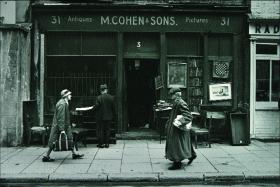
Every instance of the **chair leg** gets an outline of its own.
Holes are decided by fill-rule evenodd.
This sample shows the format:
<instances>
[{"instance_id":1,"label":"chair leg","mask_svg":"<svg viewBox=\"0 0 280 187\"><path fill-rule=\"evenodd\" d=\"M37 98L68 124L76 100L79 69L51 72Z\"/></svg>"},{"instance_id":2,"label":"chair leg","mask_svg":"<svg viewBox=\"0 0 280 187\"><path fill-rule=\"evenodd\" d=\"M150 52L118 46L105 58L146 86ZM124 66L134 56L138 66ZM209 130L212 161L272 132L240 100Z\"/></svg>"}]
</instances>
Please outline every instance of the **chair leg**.
<instances>
[{"instance_id":1,"label":"chair leg","mask_svg":"<svg viewBox=\"0 0 280 187\"><path fill-rule=\"evenodd\" d=\"M208 133L208 142L209 148L211 148L211 144L210 135Z\"/></svg>"},{"instance_id":2,"label":"chair leg","mask_svg":"<svg viewBox=\"0 0 280 187\"><path fill-rule=\"evenodd\" d=\"M195 147L197 150L197 134L195 134Z\"/></svg>"},{"instance_id":3,"label":"chair leg","mask_svg":"<svg viewBox=\"0 0 280 187\"><path fill-rule=\"evenodd\" d=\"M42 143L44 148L45 146L45 135L46 137L45 132L42 132Z\"/></svg>"},{"instance_id":4,"label":"chair leg","mask_svg":"<svg viewBox=\"0 0 280 187\"><path fill-rule=\"evenodd\" d=\"M47 132L44 132L43 135L43 147L46 147L47 136Z\"/></svg>"},{"instance_id":5,"label":"chair leg","mask_svg":"<svg viewBox=\"0 0 280 187\"><path fill-rule=\"evenodd\" d=\"M30 146L31 142L31 139L32 137L31 138L32 134L31 129L28 135L27 145Z\"/></svg>"}]
</instances>

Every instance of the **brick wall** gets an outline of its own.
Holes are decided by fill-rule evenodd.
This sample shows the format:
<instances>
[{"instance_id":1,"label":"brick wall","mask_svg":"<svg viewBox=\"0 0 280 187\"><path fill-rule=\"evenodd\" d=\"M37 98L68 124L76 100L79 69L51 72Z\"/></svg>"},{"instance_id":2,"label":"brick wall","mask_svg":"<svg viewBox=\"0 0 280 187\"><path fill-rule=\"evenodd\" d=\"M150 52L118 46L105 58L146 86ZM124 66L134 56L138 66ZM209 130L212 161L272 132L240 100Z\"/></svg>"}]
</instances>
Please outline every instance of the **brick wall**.
<instances>
[{"instance_id":1,"label":"brick wall","mask_svg":"<svg viewBox=\"0 0 280 187\"><path fill-rule=\"evenodd\" d=\"M270 18L279 19L280 13L280 1L278 0L252 0L251 3L251 10L254 17L259 18Z\"/></svg>"}]
</instances>

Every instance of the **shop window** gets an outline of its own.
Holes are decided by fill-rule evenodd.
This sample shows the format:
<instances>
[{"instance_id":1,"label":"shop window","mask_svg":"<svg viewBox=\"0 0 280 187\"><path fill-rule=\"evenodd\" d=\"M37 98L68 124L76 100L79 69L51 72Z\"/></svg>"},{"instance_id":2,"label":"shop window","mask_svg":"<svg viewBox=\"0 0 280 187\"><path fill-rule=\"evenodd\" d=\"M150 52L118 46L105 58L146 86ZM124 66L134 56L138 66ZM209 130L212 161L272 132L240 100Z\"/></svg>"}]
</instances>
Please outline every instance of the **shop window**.
<instances>
[{"instance_id":1,"label":"shop window","mask_svg":"<svg viewBox=\"0 0 280 187\"><path fill-rule=\"evenodd\" d=\"M117 44L116 37L115 33L94 33L91 32L87 33L82 33L82 42L81 47L82 45L82 52L80 52L84 55L116 55L117 48Z\"/></svg>"},{"instance_id":2,"label":"shop window","mask_svg":"<svg viewBox=\"0 0 280 187\"><path fill-rule=\"evenodd\" d=\"M80 107L92 105L95 101L96 96L100 94L99 90L99 86L105 83L108 85L110 94L115 95L116 91L115 83L116 83L115 65L116 61L115 57L111 57L101 56L103 57L84 56L80 57L80 56L53 56L47 58L46 70L45 89L45 112L49 114L53 113L55 105L60 96L59 94L61 90L66 88L72 91L72 97L73 95L71 107Z\"/></svg>"},{"instance_id":3,"label":"shop window","mask_svg":"<svg viewBox=\"0 0 280 187\"><path fill-rule=\"evenodd\" d=\"M232 56L232 50L233 52L232 43L232 35L211 35L210 37L209 35L208 48L209 52L209 56Z\"/></svg>"},{"instance_id":4,"label":"shop window","mask_svg":"<svg viewBox=\"0 0 280 187\"><path fill-rule=\"evenodd\" d=\"M76 32L50 32L48 33L47 34L47 55L80 55L80 48L81 34Z\"/></svg>"},{"instance_id":5,"label":"shop window","mask_svg":"<svg viewBox=\"0 0 280 187\"><path fill-rule=\"evenodd\" d=\"M256 54L266 54L277 55L277 44L256 44Z\"/></svg>"},{"instance_id":6,"label":"shop window","mask_svg":"<svg viewBox=\"0 0 280 187\"><path fill-rule=\"evenodd\" d=\"M256 107L260 109L263 108L273 108L277 106L277 102L279 97L280 97L280 70L279 49L279 45L275 44L276 45L270 44L257 44L256 47L256 103Z\"/></svg>"},{"instance_id":7,"label":"shop window","mask_svg":"<svg viewBox=\"0 0 280 187\"><path fill-rule=\"evenodd\" d=\"M167 54L170 55L191 55L198 56L202 54L202 44L201 46L202 40L200 36L196 34L184 33L170 33L168 34L167 35Z\"/></svg>"}]
</instances>

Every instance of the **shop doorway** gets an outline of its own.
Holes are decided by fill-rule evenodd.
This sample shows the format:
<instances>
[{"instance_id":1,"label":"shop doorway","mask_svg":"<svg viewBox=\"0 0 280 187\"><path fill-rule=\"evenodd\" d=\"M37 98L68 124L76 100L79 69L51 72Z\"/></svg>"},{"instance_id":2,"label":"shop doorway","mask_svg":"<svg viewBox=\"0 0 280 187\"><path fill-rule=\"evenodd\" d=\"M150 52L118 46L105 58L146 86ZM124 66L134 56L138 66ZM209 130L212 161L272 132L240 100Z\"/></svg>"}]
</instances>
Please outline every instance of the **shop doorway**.
<instances>
[{"instance_id":1,"label":"shop doorway","mask_svg":"<svg viewBox=\"0 0 280 187\"><path fill-rule=\"evenodd\" d=\"M154 79L157 76L159 67L159 61L154 59L126 59L125 62L126 75L127 101L128 128L130 130L142 128L153 128L153 112L152 108L156 101L156 95Z\"/></svg>"}]
</instances>

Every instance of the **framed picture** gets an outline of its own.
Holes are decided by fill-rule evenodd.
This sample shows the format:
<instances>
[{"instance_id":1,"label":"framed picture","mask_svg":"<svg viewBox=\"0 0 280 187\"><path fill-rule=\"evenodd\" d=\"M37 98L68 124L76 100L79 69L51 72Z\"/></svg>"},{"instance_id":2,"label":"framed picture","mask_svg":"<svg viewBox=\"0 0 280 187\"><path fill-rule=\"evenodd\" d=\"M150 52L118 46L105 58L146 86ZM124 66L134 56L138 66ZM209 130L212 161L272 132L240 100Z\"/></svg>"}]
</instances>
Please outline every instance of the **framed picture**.
<instances>
[{"instance_id":1,"label":"framed picture","mask_svg":"<svg viewBox=\"0 0 280 187\"><path fill-rule=\"evenodd\" d=\"M182 62L182 59L181 61L177 61L173 60L175 61L168 62L168 68L167 83L168 88L174 88L172 87L182 88L186 88L187 76L187 63Z\"/></svg>"},{"instance_id":2,"label":"framed picture","mask_svg":"<svg viewBox=\"0 0 280 187\"><path fill-rule=\"evenodd\" d=\"M232 99L231 88L231 83L221 83L217 84L210 84L209 87L209 100L211 101L224 100L228 100Z\"/></svg>"}]
</instances>

